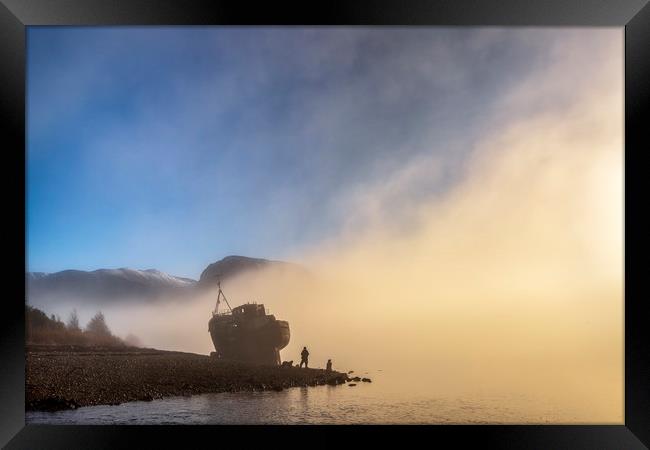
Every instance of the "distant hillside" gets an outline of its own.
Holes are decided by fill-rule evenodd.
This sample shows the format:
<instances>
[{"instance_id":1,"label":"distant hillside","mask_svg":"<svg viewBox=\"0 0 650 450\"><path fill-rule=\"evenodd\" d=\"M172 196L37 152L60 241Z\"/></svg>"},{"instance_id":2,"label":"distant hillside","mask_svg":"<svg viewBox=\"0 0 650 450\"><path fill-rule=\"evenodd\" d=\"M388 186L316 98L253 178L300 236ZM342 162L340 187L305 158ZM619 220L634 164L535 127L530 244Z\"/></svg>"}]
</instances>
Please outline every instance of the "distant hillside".
<instances>
[{"instance_id":1,"label":"distant hillside","mask_svg":"<svg viewBox=\"0 0 650 450\"><path fill-rule=\"evenodd\" d=\"M200 276L199 281L187 278L173 276L154 269L140 270L123 268L119 269L101 269L93 271L67 270L53 273L33 272L26 273L27 295L30 302L39 302L43 300L57 302L63 300L108 302L122 300L131 300L142 301L163 298L167 294L193 294L197 287L208 288L216 285L217 281L223 281L229 278L243 273L271 267L286 268L297 272L306 273L304 267L290 263L235 255L231 255L207 266Z\"/></svg>"},{"instance_id":2,"label":"distant hillside","mask_svg":"<svg viewBox=\"0 0 650 450\"><path fill-rule=\"evenodd\" d=\"M286 262L278 261L234 255L230 255L218 261L207 266L201 275L198 282L200 286L213 286L220 280L222 281L230 277L246 272L255 271L271 267L285 267L298 268L299 266Z\"/></svg>"},{"instance_id":3,"label":"distant hillside","mask_svg":"<svg viewBox=\"0 0 650 450\"><path fill-rule=\"evenodd\" d=\"M191 279L172 276L154 269L144 270L122 269L101 269L93 271L67 270L54 273L27 273L26 277L28 297L32 299L37 299L45 296L48 297L70 299L114 299L131 298L154 299L164 294L177 293L194 286L196 281Z\"/></svg>"}]
</instances>

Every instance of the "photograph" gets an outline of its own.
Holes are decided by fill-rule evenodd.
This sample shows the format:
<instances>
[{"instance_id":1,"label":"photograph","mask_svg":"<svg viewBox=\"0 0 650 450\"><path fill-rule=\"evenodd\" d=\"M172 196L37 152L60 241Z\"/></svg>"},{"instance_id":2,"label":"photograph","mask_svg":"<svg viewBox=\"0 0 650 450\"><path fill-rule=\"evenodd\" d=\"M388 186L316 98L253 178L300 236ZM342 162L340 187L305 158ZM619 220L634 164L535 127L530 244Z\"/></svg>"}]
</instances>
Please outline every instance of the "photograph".
<instances>
[{"instance_id":1,"label":"photograph","mask_svg":"<svg viewBox=\"0 0 650 450\"><path fill-rule=\"evenodd\" d=\"M161 26L42 26L25 29L25 423L56 425L625 425L624 195L625 79L625 29L620 26Z\"/></svg>"}]
</instances>

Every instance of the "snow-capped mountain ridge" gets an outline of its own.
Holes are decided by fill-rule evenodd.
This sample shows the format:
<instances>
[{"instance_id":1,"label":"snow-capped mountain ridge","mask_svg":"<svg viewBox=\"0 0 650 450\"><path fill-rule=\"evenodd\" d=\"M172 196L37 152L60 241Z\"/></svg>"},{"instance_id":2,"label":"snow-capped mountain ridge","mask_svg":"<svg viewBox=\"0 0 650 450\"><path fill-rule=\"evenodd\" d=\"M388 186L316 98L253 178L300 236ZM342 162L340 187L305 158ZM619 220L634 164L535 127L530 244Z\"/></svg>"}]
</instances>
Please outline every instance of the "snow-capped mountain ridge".
<instances>
[{"instance_id":1,"label":"snow-capped mountain ridge","mask_svg":"<svg viewBox=\"0 0 650 450\"><path fill-rule=\"evenodd\" d=\"M188 278L174 276L153 268L143 270L126 268L106 268L89 271L77 270L66 270L52 273L34 272L26 272L27 292L28 302L55 302L71 300L78 301L98 301L103 302L152 300L170 298L189 298L200 289L212 289L218 281L227 279L241 273L273 266L291 268L296 271L299 266L285 262L231 255L207 266L202 273L199 281Z\"/></svg>"},{"instance_id":2,"label":"snow-capped mountain ridge","mask_svg":"<svg viewBox=\"0 0 650 450\"><path fill-rule=\"evenodd\" d=\"M52 273L27 273L28 299L35 299L46 297L73 299L103 299L144 298L151 299L159 297L165 294L176 293L190 289L196 284L196 280L170 275L155 269L141 270L124 268L116 269L99 269L91 271L73 270L68 270Z\"/></svg>"}]
</instances>

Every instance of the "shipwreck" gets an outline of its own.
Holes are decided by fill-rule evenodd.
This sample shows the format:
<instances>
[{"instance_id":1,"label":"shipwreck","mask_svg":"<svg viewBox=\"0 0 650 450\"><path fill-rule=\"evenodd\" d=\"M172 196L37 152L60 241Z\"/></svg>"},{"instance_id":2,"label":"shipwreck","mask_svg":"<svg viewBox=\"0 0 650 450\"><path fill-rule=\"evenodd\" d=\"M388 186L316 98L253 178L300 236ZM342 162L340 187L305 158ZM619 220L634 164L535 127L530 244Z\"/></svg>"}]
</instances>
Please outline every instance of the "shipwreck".
<instances>
[{"instance_id":1,"label":"shipwreck","mask_svg":"<svg viewBox=\"0 0 650 450\"><path fill-rule=\"evenodd\" d=\"M287 321L278 320L272 315L268 314L263 304L247 303L231 309L219 282L216 306L208 323L208 329L216 351L210 355L219 359L267 365L280 365L280 350L288 345L290 338L290 329ZM219 312L219 308L222 299L226 303L227 311Z\"/></svg>"}]
</instances>

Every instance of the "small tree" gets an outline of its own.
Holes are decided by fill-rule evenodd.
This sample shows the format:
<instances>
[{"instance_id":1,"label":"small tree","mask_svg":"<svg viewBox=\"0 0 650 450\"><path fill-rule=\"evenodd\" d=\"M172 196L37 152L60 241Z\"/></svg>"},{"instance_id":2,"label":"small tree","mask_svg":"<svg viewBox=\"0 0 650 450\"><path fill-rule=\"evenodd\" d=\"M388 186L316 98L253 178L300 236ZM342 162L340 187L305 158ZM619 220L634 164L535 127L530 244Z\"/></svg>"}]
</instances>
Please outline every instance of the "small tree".
<instances>
[{"instance_id":1,"label":"small tree","mask_svg":"<svg viewBox=\"0 0 650 450\"><path fill-rule=\"evenodd\" d=\"M99 337L112 337L112 334L105 321L105 318L102 312L100 311L90 320L86 327L86 332L90 333Z\"/></svg>"},{"instance_id":2,"label":"small tree","mask_svg":"<svg viewBox=\"0 0 650 450\"><path fill-rule=\"evenodd\" d=\"M81 331L78 318L76 309L74 309L70 315L67 325L68 329L72 331L77 331L75 332Z\"/></svg>"}]
</instances>

